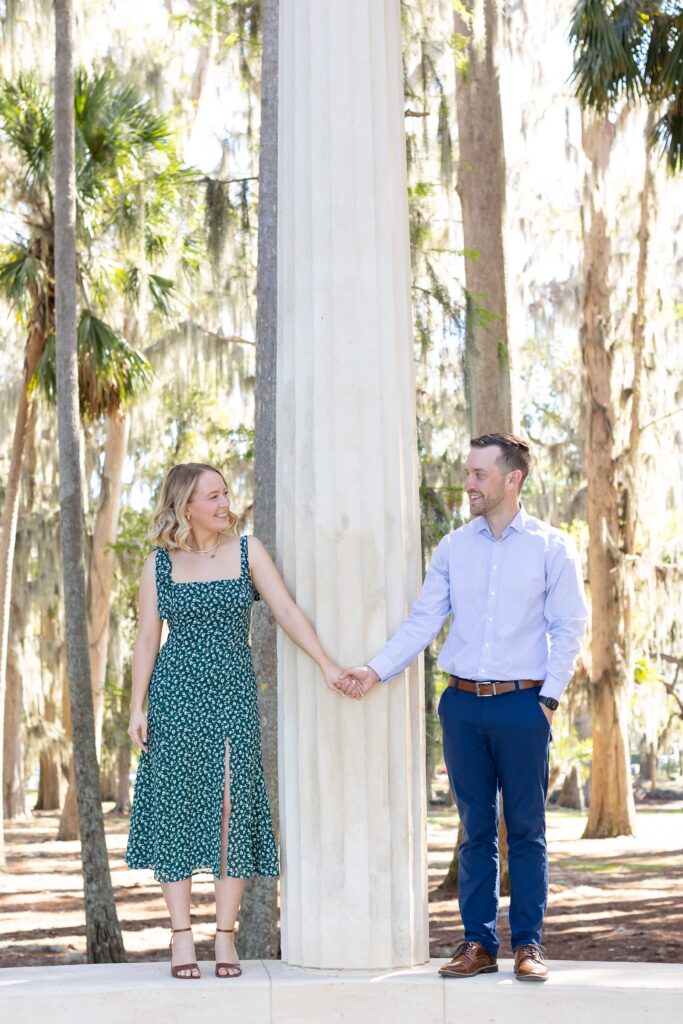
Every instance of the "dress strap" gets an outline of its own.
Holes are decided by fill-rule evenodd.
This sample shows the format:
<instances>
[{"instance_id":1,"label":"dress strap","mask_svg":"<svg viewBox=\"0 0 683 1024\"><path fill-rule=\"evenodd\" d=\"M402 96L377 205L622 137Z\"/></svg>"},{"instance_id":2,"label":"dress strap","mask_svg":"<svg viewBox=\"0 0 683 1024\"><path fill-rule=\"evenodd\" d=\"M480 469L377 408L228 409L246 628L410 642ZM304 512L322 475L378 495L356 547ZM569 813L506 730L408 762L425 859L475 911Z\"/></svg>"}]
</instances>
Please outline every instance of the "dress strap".
<instances>
[{"instance_id":1,"label":"dress strap","mask_svg":"<svg viewBox=\"0 0 683 1024\"><path fill-rule=\"evenodd\" d=\"M244 535L240 537L240 551L241 573L242 577L249 577L248 545L248 537Z\"/></svg>"},{"instance_id":2,"label":"dress strap","mask_svg":"<svg viewBox=\"0 0 683 1024\"><path fill-rule=\"evenodd\" d=\"M253 584L250 572L248 552L248 537L245 535L240 537L241 565L241 579L246 580L249 584L255 601L260 600L260 596Z\"/></svg>"},{"instance_id":3,"label":"dress strap","mask_svg":"<svg viewBox=\"0 0 683 1024\"><path fill-rule=\"evenodd\" d=\"M168 552L165 547L156 547L155 566L158 612L160 620L167 619L170 613L171 603L172 564Z\"/></svg>"}]
</instances>

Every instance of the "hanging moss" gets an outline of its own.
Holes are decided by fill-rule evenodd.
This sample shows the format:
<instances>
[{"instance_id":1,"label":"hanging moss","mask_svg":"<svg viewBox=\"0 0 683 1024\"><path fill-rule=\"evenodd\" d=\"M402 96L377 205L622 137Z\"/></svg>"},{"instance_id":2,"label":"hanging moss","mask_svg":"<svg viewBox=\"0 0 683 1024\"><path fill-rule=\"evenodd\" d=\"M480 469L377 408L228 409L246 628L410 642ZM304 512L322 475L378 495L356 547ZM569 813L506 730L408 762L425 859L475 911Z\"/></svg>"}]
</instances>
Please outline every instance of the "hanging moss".
<instances>
[{"instance_id":1,"label":"hanging moss","mask_svg":"<svg viewBox=\"0 0 683 1024\"><path fill-rule=\"evenodd\" d=\"M212 178L207 178L205 188L205 213L206 245L213 272L217 275L221 265L226 245L231 212L230 186L226 183Z\"/></svg>"}]
</instances>

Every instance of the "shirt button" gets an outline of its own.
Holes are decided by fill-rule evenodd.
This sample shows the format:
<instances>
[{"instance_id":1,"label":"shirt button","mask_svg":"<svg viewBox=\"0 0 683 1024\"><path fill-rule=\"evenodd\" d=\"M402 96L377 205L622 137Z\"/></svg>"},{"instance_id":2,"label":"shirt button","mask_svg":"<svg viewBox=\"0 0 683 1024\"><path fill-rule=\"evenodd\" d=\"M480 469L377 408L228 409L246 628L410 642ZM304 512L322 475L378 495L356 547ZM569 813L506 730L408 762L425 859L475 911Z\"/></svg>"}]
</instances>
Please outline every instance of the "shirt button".
<instances>
[{"instance_id":1,"label":"shirt button","mask_svg":"<svg viewBox=\"0 0 683 1024\"><path fill-rule=\"evenodd\" d=\"M490 596L495 596L495 591L491 591L490 594Z\"/></svg>"},{"instance_id":2,"label":"shirt button","mask_svg":"<svg viewBox=\"0 0 683 1024\"><path fill-rule=\"evenodd\" d=\"M492 617L488 617L488 621L491 622L493 621Z\"/></svg>"},{"instance_id":3,"label":"shirt button","mask_svg":"<svg viewBox=\"0 0 683 1024\"><path fill-rule=\"evenodd\" d=\"M488 648L490 646L489 642L486 642L484 646Z\"/></svg>"}]
</instances>

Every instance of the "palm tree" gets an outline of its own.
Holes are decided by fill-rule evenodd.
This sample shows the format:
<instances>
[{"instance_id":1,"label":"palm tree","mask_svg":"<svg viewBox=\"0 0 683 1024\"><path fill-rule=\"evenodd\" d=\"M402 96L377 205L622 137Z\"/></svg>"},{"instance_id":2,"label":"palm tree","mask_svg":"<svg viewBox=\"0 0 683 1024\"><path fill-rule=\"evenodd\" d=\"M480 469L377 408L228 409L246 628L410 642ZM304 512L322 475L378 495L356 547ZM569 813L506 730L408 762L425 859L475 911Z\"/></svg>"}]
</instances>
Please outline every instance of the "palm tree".
<instances>
[{"instance_id":1,"label":"palm tree","mask_svg":"<svg viewBox=\"0 0 683 1024\"><path fill-rule=\"evenodd\" d=\"M658 150L672 173L683 169L683 78L680 72L681 50L683 43L683 2L672 0L652 0L642 3L625 3L612 0L579 0L574 9L569 34L575 48L573 79L582 105L599 113L612 109L624 100L631 101L641 99L657 113L648 128L649 147Z\"/></svg>"},{"instance_id":2,"label":"palm tree","mask_svg":"<svg viewBox=\"0 0 683 1024\"><path fill-rule=\"evenodd\" d=\"M635 817L628 742L629 688L633 675L633 592L630 576L638 559L637 550L641 420L650 221L654 184L650 153L657 149L672 173L683 168L683 86L678 69L683 38L683 3L620 4L581 0L575 7L569 34L574 47L574 79L578 96L586 112L583 132L584 150L591 164L586 187L587 215L584 219L584 312L581 339L587 391L587 514L589 529L588 565L592 599L591 680L593 735L592 795L585 835L588 839L634 833ZM633 375L630 391L629 443L625 453L619 453L615 440L619 407L614 391L609 280L610 246L605 207L609 156L619 123L606 115L617 108L622 112L642 100L649 108L644 136L647 147L641 195L632 343Z\"/></svg>"},{"instance_id":3,"label":"palm tree","mask_svg":"<svg viewBox=\"0 0 683 1024\"><path fill-rule=\"evenodd\" d=\"M192 176L176 159L169 125L133 87L107 71L91 75L79 70L75 77L76 182L79 307L77 337L80 410L84 418L106 417L114 442L122 409L148 384L151 374L148 361L123 338L108 319L111 313L151 303L156 312L169 313L174 283L149 269L169 251L169 237L179 226L168 214L170 206L180 206L179 195ZM24 319L27 329L26 350L3 515L0 549L0 717L3 711L7 652L9 594L16 525L20 472L30 409L38 385L52 402L56 391L54 320L54 194L51 178L54 143L52 103L48 91L29 75L0 84L0 135L15 159L14 188L17 212L21 219L15 243L0 250L0 288ZM101 613L93 624L92 634L101 635ZM192 268L190 240L184 264ZM99 667L93 674L95 686L102 674ZM117 444L119 464L125 448ZM95 654L101 662L102 643Z\"/></svg>"},{"instance_id":4,"label":"palm tree","mask_svg":"<svg viewBox=\"0 0 683 1024\"><path fill-rule=\"evenodd\" d=\"M80 466L79 388L77 351L76 252L76 192L74 126L73 23L72 0L55 0L56 64L54 134L54 231L56 359L60 488L60 517L66 627L67 664L71 700L84 884L88 959L92 962L121 962L125 957L110 876L100 796L91 693L87 631Z\"/></svg>"}]
</instances>

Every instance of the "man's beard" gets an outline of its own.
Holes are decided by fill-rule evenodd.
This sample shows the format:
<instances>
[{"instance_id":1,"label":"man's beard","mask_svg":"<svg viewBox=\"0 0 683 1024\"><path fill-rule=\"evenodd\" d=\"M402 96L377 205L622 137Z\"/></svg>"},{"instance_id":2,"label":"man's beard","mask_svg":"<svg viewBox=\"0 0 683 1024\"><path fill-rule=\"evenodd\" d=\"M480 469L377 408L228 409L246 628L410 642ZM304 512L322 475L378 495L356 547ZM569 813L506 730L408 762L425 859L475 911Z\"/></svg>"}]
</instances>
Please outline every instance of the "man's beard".
<instances>
[{"instance_id":1,"label":"man's beard","mask_svg":"<svg viewBox=\"0 0 683 1024\"><path fill-rule=\"evenodd\" d=\"M479 500L474 503L470 500L470 507L473 515L478 515L487 516L501 505L504 499L504 487L502 487L492 495L486 496L482 495Z\"/></svg>"}]
</instances>

